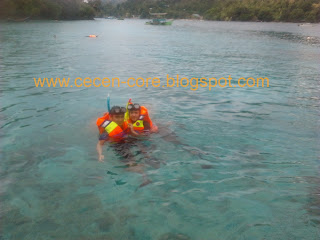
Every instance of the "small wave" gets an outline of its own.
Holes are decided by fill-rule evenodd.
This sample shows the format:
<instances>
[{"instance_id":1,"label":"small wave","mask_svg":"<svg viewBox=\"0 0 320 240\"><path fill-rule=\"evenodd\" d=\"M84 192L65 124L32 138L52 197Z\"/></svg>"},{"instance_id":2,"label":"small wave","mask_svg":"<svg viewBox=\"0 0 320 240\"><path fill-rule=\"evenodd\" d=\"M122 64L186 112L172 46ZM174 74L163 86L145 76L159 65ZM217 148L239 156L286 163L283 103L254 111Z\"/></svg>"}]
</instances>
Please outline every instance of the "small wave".
<instances>
[{"instance_id":1,"label":"small wave","mask_svg":"<svg viewBox=\"0 0 320 240\"><path fill-rule=\"evenodd\" d=\"M312 36L308 36L286 32L265 31L264 31L257 31L256 33L259 35L266 36L271 38L275 38L283 40L287 40L287 41L299 43L311 45L319 45L320 47L320 38L318 37Z\"/></svg>"}]
</instances>

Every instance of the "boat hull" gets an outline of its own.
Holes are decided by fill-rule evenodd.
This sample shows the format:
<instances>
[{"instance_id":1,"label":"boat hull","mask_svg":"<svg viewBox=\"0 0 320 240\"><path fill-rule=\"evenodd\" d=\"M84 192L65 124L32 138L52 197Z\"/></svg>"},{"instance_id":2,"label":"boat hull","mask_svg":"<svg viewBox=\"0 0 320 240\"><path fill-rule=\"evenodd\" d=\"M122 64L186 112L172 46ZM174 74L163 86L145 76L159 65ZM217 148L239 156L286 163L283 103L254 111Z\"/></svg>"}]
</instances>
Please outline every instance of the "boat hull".
<instances>
[{"instance_id":1,"label":"boat hull","mask_svg":"<svg viewBox=\"0 0 320 240\"><path fill-rule=\"evenodd\" d=\"M172 23L173 21L160 22L156 22L150 21L145 23L147 24L145 25L172 25Z\"/></svg>"}]
</instances>

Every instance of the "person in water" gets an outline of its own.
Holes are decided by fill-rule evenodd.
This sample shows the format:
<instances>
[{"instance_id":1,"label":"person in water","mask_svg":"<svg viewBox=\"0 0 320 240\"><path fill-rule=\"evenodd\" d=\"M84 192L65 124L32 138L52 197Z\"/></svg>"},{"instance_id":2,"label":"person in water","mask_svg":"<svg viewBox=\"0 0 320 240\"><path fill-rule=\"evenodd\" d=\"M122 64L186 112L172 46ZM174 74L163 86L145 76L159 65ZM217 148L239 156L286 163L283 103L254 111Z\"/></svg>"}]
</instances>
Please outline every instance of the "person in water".
<instances>
[{"instance_id":1,"label":"person in water","mask_svg":"<svg viewBox=\"0 0 320 240\"><path fill-rule=\"evenodd\" d=\"M127 125L130 130L131 135L137 136L141 135L145 135L149 133L153 133L158 131L158 127L154 124L149 116L148 110L147 108L136 103L134 104L129 100L127 107L126 119Z\"/></svg>"},{"instance_id":2,"label":"person in water","mask_svg":"<svg viewBox=\"0 0 320 240\"><path fill-rule=\"evenodd\" d=\"M102 147L106 141L110 141L113 144L109 145L122 157L122 161L127 167L127 171L136 172L142 174L143 178L143 183L139 186L142 187L151 183L146 174L144 173L142 164L136 163L134 156L131 151L132 147L136 146L135 142L123 141L130 132L134 132L134 134L138 134L134 130L132 126L129 130L127 124L124 120L124 116L127 110L123 107L113 106L109 113L105 113L103 117L98 118L97 123L99 130L99 140L97 144L98 160L103 163L104 156L102 153Z\"/></svg>"},{"instance_id":3,"label":"person in water","mask_svg":"<svg viewBox=\"0 0 320 240\"><path fill-rule=\"evenodd\" d=\"M99 140L97 144L98 160L103 163L104 156L102 153L102 147L106 141L117 142L121 142L126 136L128 132L127 124L124 120L124 116L126 112L126 108L117 106L115 106L111 108L110 113L105 113L104 116L97 119L97 124L99 131Z\"/></svg>"},{"instance_id":4,"label":"person in water","mask_svg":"<svg viewBox=\"0 0 320 240\"><path fill-rule=\"evenodd\" d=\"M105 113L104 116L97 119L97 124L99 131L99 140L97 144L98 160L103 163L104 156L102 153L102 147L107 140L113 144L109 145L122 157L122 162L126 163L127 166L130 167L129 171L134 171L141 172L142 170L136 167L142 165L137 164L132 153L131 152L130 148L136 145L131 141L124 141L128 134L133 134L138 135L134 131L132 125L130 130L125 120L124 122L124 116L126 112L126 108L122 107L114 106L110 111L110 113ZM130 168L135 167L137 168Z\"/></svg>"}]
</instances>

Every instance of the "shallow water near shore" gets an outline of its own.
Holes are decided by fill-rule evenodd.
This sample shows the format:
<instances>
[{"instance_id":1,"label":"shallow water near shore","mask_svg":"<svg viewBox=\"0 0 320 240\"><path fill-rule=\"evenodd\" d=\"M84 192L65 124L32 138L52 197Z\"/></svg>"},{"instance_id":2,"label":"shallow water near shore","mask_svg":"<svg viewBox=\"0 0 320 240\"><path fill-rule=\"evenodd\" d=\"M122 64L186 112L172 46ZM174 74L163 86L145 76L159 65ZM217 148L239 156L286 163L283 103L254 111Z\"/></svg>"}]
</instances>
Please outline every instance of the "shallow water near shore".
<instances>
[{"instance_id":1,"label":"shallow water near shore","mask_svg":"<svg viewBox=\"0 0 320 240\"><path fill-rule=\"evenodd\" d=\"M319 119L320 107L319 61L320 47L320 24L302 27L292 23L253 23L190 21L177 20L170 26L148 26L141 20L112 20L98 19L94 21L32 21L25 23L0 23L0 143L1 239L137 239L141 240L188 239L317 239L320 235ZM109 145L104 147L105 163L98 163L95 149L98 137L95 121L106 109L106 97L109 92L112 105L124 105L129 98L147 107L153 120L161 128L161 134L155 134L130 149L136 160L144 165L144 171L152 182L141 188L142 175L124 169L121 159ZM195 91L181 87L129 87L122 83L120 87L108 88L100 87L36 88L33 78L46 77L92 78L115 77L121 79L159 77L162 85L166 83L167 73L170 77L183 76L188 78L233 77L232 85L236 85L239 77L268 77L269 87L231 87L209 89L200 87ZM91 34L97 34L98 38L87 38Z\"/></svg>"}]
</instances>

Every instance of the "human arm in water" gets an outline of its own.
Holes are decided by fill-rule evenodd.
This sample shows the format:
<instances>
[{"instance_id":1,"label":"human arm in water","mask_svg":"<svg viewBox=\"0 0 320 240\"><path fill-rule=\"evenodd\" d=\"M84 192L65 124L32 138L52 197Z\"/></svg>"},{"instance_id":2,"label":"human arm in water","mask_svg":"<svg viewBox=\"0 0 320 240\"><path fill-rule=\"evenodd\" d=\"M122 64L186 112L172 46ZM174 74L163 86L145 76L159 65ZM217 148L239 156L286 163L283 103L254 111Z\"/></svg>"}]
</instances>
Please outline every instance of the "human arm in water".
<instances>
[{"instance_id":1,"label":"human arm in water","mask_svg":"<svg viewBox=\"0 0 320 240\"><path fill-rule=\"evenodd\" d=\"M146 135L145 136L150 134L152 133L156 133L158 132L158 128L154 123L147 121L143 121L144 128L143 133L142 135Z\"/></svg>"},{"instance_id":2,"label":"human arm in water","mask_svg":"<svg viewBox=\"0 0 320 240\"><path fill-rule=\"evenodd\" d=\"M146 114L143 121L144 126L144 130L148 131L150 133L157 133L158 131L158 127L152 122L150 117L149 114Z\"/></svg>"},{"instance_id":3,"label":"human arm in water","mask_svg":"<svg viewBox=\"0 0 320 240\"><path fill-rule=\"evenodd\" d=\"M158 128L155 124L150 122L152 120L148 121L144 120L143 122L144 126L144 130L149 133L156 133L158 132ZM150 119L149 116L148 118Z\"/></svg>"},{"instance_id":4,"label":"human arm in water","mask_svg":"<svg viewBox=\"0 0 320 240\"><path fill-rule=\"evenodd\" d=\"M135 131L132 123L128 123L128 127L130 131L130 133L134 136L140 136L138 135L140 134Z\"/></svg>"},{"instance_id":5,"label":"human arm in water","mask_svg":"<svg viewBox=\"0 0 320 240\"><path fill-rule=\"evenodd\" d=\"M99 140L96 147L98 154L98 161L100 162L104 162L103 159L104 159L104 155L102 155L102 146L104 145L105 141L106 140Z\"/></svg>"}]
</instances>

